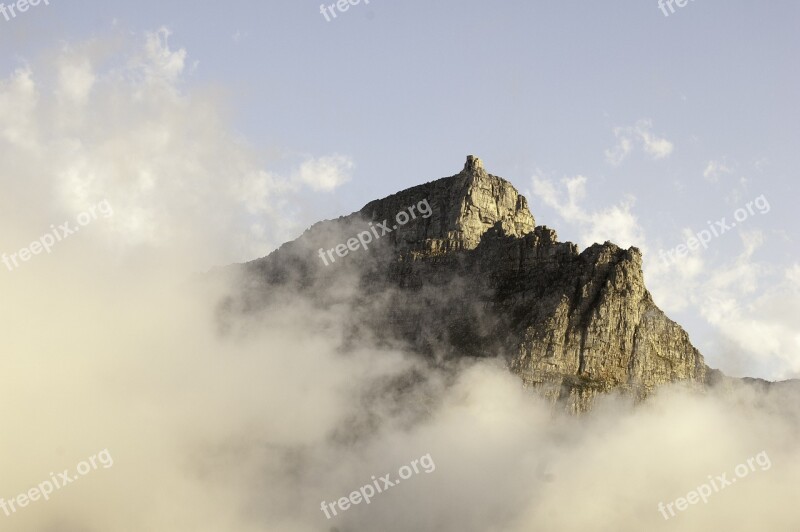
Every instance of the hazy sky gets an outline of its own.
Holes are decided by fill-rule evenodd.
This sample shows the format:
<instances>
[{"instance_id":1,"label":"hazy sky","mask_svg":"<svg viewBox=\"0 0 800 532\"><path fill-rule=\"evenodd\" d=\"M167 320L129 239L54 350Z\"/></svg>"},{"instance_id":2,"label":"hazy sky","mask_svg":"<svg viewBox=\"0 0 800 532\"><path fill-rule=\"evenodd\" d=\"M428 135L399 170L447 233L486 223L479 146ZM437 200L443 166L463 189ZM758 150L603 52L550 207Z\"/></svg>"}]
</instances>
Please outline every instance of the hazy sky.
<instances>
[{"instance_id":1,"label":"hazy sky","mask_svg":"<svg viewBox=\"0 0 800 532\"><path fill-rule=\"evenodd\" d=\"M528 197L537 223L555 227L561 238L585 245L598 239L642 247L646 255L645 276L659 306L685 327L710 364L732 374L784 378L800 374L800 341L795 318L800 310L800 261L797 254L795 179L800 162L799 4L789 1L755 2L696 0L665 17L655 1L581 2L372 1L354 6L327 22L317 2L74 1L52 0L0 23L3 80L8 84L18 69L29 68L36 88L70 86L59 93L87 99L89 112L100 112L94 103L94 84L118 74L134 46L156 57L171 89L190 102L202 99L216 117L204 125L246 152L242 157L262 177L239 189L240 197L252 197L283 175L288 182L269 189L289 195L266 194L246 205L240 225L217 227L239 229L224 252L198 257L197 268L261 256L315 221L352 212L370 200L425 181L458 172L468 152L481 156L490 172L507 178ZM658 254L686 241L685 229L696 233L762 195L769 209L755 210L739 225L671 265L658 264ZM210 179L240 172L221 157L219 168L204 163ZM196 161L214 160L216 142L208 138ZM13 94L3 100L5 120L21 107ZM52 65L71 56L68 70L35 65ZM142 228L141 218L133 215L127 229ZM3 250L19 249L21 242L2 241ZM270 210L271 223L256 220Z\"/></svg>"}]
</instances>

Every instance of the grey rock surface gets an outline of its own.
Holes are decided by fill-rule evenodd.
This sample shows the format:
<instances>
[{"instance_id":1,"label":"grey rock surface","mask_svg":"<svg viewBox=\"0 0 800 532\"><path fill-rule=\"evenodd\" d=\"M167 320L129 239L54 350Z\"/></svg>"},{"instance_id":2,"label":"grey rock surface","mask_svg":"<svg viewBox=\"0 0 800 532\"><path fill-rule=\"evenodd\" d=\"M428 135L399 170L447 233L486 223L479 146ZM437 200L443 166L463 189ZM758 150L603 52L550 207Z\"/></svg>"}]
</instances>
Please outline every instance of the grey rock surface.
<instances>
[{"instance_id":1,"label":"grey rock surface","mask_svg":"<svg viewBox=\"0 0 800 532\"><path fill-rule=\"evenodd\" d=\"M618 391L640 401L662 384L681 381L702 390L709 370L685 331L658 309L644 284L641 253L637 248L623 249L607 241L580 251L574 243L559 242L555 230L536 225L525 198L507 181L486 172L479 158L469 156L461 173L429 182L369 203L358 212L336 220L317 223L296 240L286 244L268 256L240 266L248 279L242 292L226 302L226 309L251 310L270 303L280 288L298 290L315 298L323 306L342 305L347 308L351 341L366 337L376 342L399 345L435 360L463 357L502 357L523 383L575 412L586 410L598 394ZM327 264L318 256L386 219L391 231L370 243L368 249L357 249ZM414 218L404 225L395 223L397 213L426 201L431 214Z\"/></svg>"}]
</instances>

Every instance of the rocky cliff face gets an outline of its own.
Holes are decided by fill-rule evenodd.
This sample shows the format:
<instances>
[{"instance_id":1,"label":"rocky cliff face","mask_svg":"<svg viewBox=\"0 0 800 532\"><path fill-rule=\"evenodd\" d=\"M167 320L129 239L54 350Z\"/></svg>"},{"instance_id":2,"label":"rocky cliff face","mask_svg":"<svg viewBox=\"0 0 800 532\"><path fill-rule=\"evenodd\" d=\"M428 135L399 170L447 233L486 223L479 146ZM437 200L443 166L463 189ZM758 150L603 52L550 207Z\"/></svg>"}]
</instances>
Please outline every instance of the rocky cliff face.
<instances>
[{"instance_id":1,"label":"rocky cliff face","mask_svg":"<svg viewBox=\"0 0 800 532\"><path fill-rule=\"evenodd\" d=\"M507 234L520 237L534 230L535 223L525 199L505 180L487 173L478 157L469 156L462 172L452 177L439 180L412 188L382 199L371 202L361 209L360 214L370 220L394 219L396 214L423 200L434 206L432 215L421 223L412 223L399 227L393 236L396 250L403 255L410 249L417 251L420 257L476 248L480 242L482 235L499 223Z\"/></svg>"},{"instance_id":2,"label":"rocky cliff face","mask_svg":"<svg viewBox=\"0 0 800 532\"><path fill-rule=\"evenodd\" d=\"M524 383L574 411L585 410L597 394L618 390L640 399L665 382L685 381L698 388L705 385L708 368L684 331L655 305L642 280L641 254L637 248L622 249L609 242L594 245L581 252L573 243L559 243L554 230L536 225L525 200L507 180L488 174L478 158L470 156L459 174L420 185L370 203L353 215L316 224L303 235L265 257L242 266L249 282L244 292L228 301L227 308L253 309L268 303L277 289L289 287L314 296L321 305L345 305L349 310L351 339L367 336L379 342L398 344L435 360L459 357L501 356ZM375 235L367 250L350 248L344 258L335 252L336 247L366 230ZM396 222L398 213L406 211L418 205L416 217L404 224ZM385 235L374 228L385 219Z\"/></svg>"}]
</instances>

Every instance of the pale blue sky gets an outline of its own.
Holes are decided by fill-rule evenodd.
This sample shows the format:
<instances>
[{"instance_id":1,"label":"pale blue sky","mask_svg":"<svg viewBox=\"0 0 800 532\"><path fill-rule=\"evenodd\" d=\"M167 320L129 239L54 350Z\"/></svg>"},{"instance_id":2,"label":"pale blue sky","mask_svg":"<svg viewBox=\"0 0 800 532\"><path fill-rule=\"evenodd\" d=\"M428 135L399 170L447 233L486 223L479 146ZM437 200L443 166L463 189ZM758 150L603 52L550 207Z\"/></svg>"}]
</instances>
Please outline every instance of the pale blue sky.
<instances>
[{"instance_id":1,"label":"pale blue sky","mask_svg":"<svg viewBox=\"0 0 800 532\"><path fill-rule=\"evenodd\" d=\"M6 51L0 65L5 79L15 68L66 45L123 32L135 36L165 26L171 30L170 48L186 50L187 69L180 86L188 91L213 89L236 131L265 157L265 165L280 172L293 165L297 157L341 154L354 162L349 181L297 213L298 232L314 221L352 212L370 200L419 183L458 172L467 154L479 155L490 172L507 178L528 196L537 222L556 228L561 238L580 242L599 234L627 246L626 236L637 235L650 260L660 248L670 249L684 241L683 228L697 231L763 193L770 202L771 212L752 216L735 231L714 240L690 269L644 267L657 302L687 329L710 363L730 373L774 377L799 376L800 342L795 315L800 308L796 178L800 164L800 3L789 1L759 2L696 0L665 18L654 0L558 2L397 1L377 0L355 6L327 23L316 1L105 1L51 0L0 24L0 45ZM569 203L562 179L584 176L585 198ZM630 151L621 161L610 161L608 154L622 138L631 141ZM606 222L602 213L618 205L624 214L617 222ZM753 345L763 346L779 337L779 342L756 355ZM646 150L659 145L667 150L660 154Z\"/></svg>"}]
</instances>

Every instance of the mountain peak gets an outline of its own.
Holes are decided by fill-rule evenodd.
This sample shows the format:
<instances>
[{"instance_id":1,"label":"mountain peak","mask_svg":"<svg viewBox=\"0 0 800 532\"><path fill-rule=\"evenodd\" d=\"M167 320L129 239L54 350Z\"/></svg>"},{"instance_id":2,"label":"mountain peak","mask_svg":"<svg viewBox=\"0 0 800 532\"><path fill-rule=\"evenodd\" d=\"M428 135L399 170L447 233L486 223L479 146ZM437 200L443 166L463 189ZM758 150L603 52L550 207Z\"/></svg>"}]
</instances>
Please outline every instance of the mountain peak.
<instances>
[{"instance_id":1,"label":"mountain peak","mask_svg":"<svg viewBox=\"0 0 800 532\"><path fill-rule=\"evenodd\" d=\"M640 252L637 248L622 249L610 242L593 245L580 252L575 244L558 241L555 230L536 225L526 200L510 182L486 172L480 159L470 154L460 173L431 181L370 202L354 214L314 225L299 239L246 266L251 277L244 290L242 308L254 308L278 287L287 284L324 302L346 303L359 311L352 323L352 337L370 337L394 346L399 342L414 352L434 358L500 356L525 385L534 387L553 400L563 400L571 411L587 410L596 395L619 389L640 400L665 383L682 381L700 389L705 385L708 367L684 330L657 308L644 284ZM366 250L357 248L334 258L331 248L345 250L344 242L363 231L369 234L369 226L387 228ZM335 287L350 276L358 281L359 290L344 294ZM319 255L331 251L324 263Z\"/></svg>"},{"instance_id":2,"label":"mountain peak","mask_svg":"<svg viewBox=\"0 0 800 532\"><path fill-rule=\"evenodd\" d=\"M483 235L499 223L505 234L520 237L533 231L536 222L529 210L526 198L520 194L510 182L486 172L481 159L473 155L468 155L463 169L460 173L410 188L384 198L370 202L360 211L361 215L373 221L395 218L396 214L421 201L427 201L433 211L430 217L399 228L395 235L396 241L401 248L433 253L473 249L478 246Z\"/></svg>"},{"instance_id":3,"label":"mountain peak","mask_svg":"<svg viewBox=\"0 0 800 532\"><path fill-rule=\"evenodd\" d=\"M472 155L468 155L462 173L473 174L484 174L486 173L482 163L481 159L476 156Z\"/></svg>"}]
</instances>

